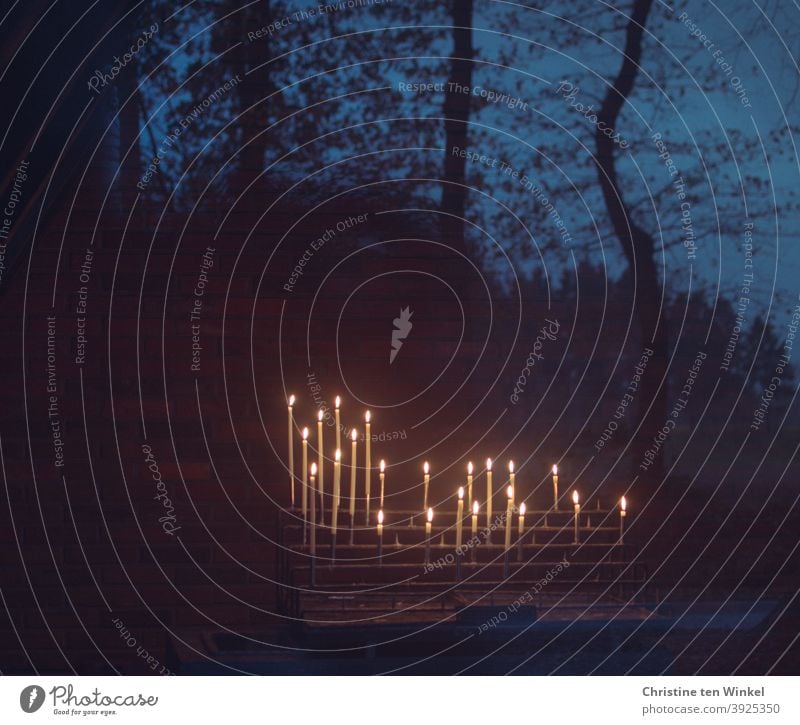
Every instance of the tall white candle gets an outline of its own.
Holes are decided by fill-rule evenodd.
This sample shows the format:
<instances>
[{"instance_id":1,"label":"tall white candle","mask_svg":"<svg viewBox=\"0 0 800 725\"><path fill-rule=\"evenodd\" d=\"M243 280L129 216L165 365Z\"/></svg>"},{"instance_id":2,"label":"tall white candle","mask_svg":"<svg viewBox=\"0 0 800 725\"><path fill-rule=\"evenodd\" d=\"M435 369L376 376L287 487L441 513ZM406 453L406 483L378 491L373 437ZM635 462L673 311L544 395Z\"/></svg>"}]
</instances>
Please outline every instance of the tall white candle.
<instances>
[{"instance_id":1,"label":"tall white candle","mask_svg":"<svg viewBox=\"0 0 800 725\"><path fill-rule=\"evenodd\" d=\"M379 508L383 510L384 504L385 482L385 462L382 458L379 465L380 469L379 477L380 481L380 504Z\"/></svg>"},{"instance_id":2,"label":"tall white candle","mask_svg":"<svg viewBox=\"0 0 800 725\"><path fill-rule=\"evenodd\" d=\"M318 485L320 501L320 520L324 522L324 459L323 424L324 412L322 408L318 412L317 438L318 454Z\"/></svg>"},{"instance_id":3,"label":"tall white candle","mask_svg":"<svg viewBox=\"0 0 800 725\"><path fill-rule=\"evenodd\" d=\"M312 492L310 506L310 546L311 556L313 557L316 552L316 503L315 480L317 472L317 464L312 462L311 467L310 484Z\"/></svg>"},{"instance_id":4,"label":"tall white candle","mask_svg":"<svg viewBox=\"0 0 800 725\"><path fill-rule=\"evenodd\" d=\"M510 479L509 480L509 484L512 488L515 494L518 497L515 481L515 466L513 460L509 462L508 467Z\"/></svg>"},{"instance_id":5,"label":"tall white candle","mask_svg":"<svg viewBox=\"0 0 800 725\"><path fill-rule=\"evenodd\" d=\"M514 501L514 492L513 488L510 484L507 488L507 504L505 526L505 548L506 550L510 549L512 520Z\"/></svg>"},{"instance_id":6,"label":"tall white candle","mask_svg":"<svg viewBox=\"0 0 800 725\"><path fill-rule=\"evenodd\" d=\"M351 527L355 515L356 499L356 482L357 460L357 432L354 428L351 435L352 442L351 449L351 469L349 510L351 522Z\"/></svg>"},{"instance_id":7,"label":"tall white candle","mask_svg":"<svg viewBox=\"0 0 800 725\"><path fill-rule=\"evenodd\" d=\"M526 504L522 502L519 507L518 530L518 560L522 560L522 550L524 533L524 529L526 508Z\"/></svg>"},{"instance_id":8,"label":"tall white candle","mask_svg":"<svg viewBox=\"0 0 800 725\"><path fill-rule=\"evenodd\" d=\"M288 458L290 481L290 485L291 507L295 508L295 487L294 464L293 437L293 407L295 400L295 395L290 395L288 402Z\"/></svg>"},{"instance_id":9,"label":"tall white candle","mask_svg":"<svg viewBox=\"0 0 800 725\"><path fill-rule=\"evenodd\" d=\"M467 496L468 500L473 500L472 494L473 474L473 465L471 461L467 465Z\"/></svg>"},{"instance_id":10,"label":"tall white candle","mask_svg":"<svg viewBox=\"0 0 800 725\"><path fill-rule=\"evenodd\" d=\"M620 510L619 533L619 542L620 544L624 543L624 521L627 514L627 504L625 496L622 496L620 500Z\"/></svg>"},{"instance_id":11,"label":"tall white candle","mask_svg":"<svg viewBox=\"0 0 800 725\"><path fill-rule=\"evenodd\" d=\"M369 410L365 412L365 502L366 512L365 523L369 523L370 505L371 464L371 414Z\"/></svg>"},{"instance_id":12,"label":"tall white candle","mask_svg":"<svg viewBox=\"0 0 800 725\"><path fill-rule=\"evenodd\" d=\"M340 412L340 405L341 401L338 395L335 400L335 415L336 437L336 448L341 450L341 435Z\"/></svg>"},{"instance_id":13,"label":"tall white candle","mask_svg":"<svg viewBox=\"0 0 800 725\"><path fill-rule=\"evenodd\" d=\"M457 518L456 523L456 548L460 548L462 543L463 510L464 500L464 488L459 486L458 493Z\"/></svg>"},{"instance_id":14,"label":"tall white candle","mask_svg":"<svg viewBox=\"0 0 800 725\"><path fill-rule=\"evenodd\" d=\"M558 511L558 467L555 463L552 468L552 475L554 498L554 509Z\"/></svg>"},{"instance_id":15,"label":"tall white candle","mask_svg":"<svg viewBox=\"0 0 800 725\"><path fill-rule=\"evenodd\" d=\"M486 511L486 519L488 532L491 532L491 525L493 489L492 486L492 462L491 458L487 458L486 464L487 468L487 488ZM490 538L490 533L488 535Z\"/></svg>"},{"instance_id":16,"label":"tall white candle","mask_svg":"<svg viewBox=\"0 0 800 725\"><path fill-rule=\"evenodd\" d=\"M574 490L572 497L574 508L574 543L578 544L580 540L579 527L579 519L580 509L579 496L577 490Z\"/></svg>"},{"instance_id":17,"label":"tall white candle","mask_svg":"<svg viewBox=\"0 0 800 725\"><path fill-rule=\"evenodd\" d=\"M308 490L307 486L308 466L308 436L309 432L307 426L302 429L302 484L301 501L302 515L305 522L307 520L308 504Z\"/></svg>"},{"instance_id":18,"label":"tall white candle","mask_svg":"<svg viewBox=\"0 0 800 725\"><path fill-rule=\"evenodd\" d=\"M472 509L471 532L471 536L473 540L477 537L478 520L479 508L479 504L476 499L473 503Z\"/></svg>"},{"instance_id":19,"label":"tall white candle","mask_svg":"<svg viewBox=\"0 0 800 725\"><path fill-rule=\"evenodd\" d=\"M428 509L428 497L430 476L429 471L429 465L427 461L423 465L424 479L423 480L424 491L423 498L424 498L423 505L423 510Z\"/></svg>"}]
</instances>

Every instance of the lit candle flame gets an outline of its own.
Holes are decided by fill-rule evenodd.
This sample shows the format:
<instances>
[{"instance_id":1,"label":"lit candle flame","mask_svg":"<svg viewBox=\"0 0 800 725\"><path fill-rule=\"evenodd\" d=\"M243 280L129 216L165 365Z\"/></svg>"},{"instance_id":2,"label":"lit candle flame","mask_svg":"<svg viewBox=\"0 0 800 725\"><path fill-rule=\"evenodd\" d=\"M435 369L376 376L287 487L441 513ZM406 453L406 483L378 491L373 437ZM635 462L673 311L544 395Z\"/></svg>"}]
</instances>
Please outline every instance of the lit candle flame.
<instances>
[{"instance_id":1,"label":"lit candle flame","mask_svg":"<svg viewBox=\"0 0 800 725\"><path fill-rule=\"evenodd\" d=\"M353 429L351 435L352 440L354 443L357 439L357 430L355 429Z\"/></svg>"},{"instance_id":2,"label":"lit candle flame","mask_svg":"<svg viewBox=\"0 0 800 725\"><path fill-rule=\"evenodd\" d=\"M311 465L310 469L311 471L311 475L314 476L317 474L317 465L314 461Z\"/></svg>"},{"instance_id":3,"label":"lit candle flame","mask_svg":"<svg viewBox=\"0 0 800 725\"><path fill-rule=\"evenodd\" d=\"M464 489L463 487L459 487L458 492L458 498L462 500L463 500L464 496Z\"/></svg>"},{"instance_id":4,"label":"lit candle flame","mask_svg":"<svg viewBox=\"0 0 800 725\"><path fill-rule=\"evenodd\" d=\"M303 440L306 440L308 437L309 432L307 427L304 427L302 431L302 436Z\"/></svg>"},{"instance_id":5,"label":"lit candle flame","mask_svg":"<svg viewBox=\"0 0 800 725\"><path fill-rule=\"evenodd\" d=\"M492 469L492 460L491 458L487 458L486 463L487 470L491 471Z\"/></svg>"},{"instance_id":6,"label":"lit candle flame","mask_svg":"<svg viewBox=\"0 0 800 725\"><path fill-rule=\"evenodd\" d=\"M322 422L324 415L323 409L320 409L318 412L318 421Z\"/></svg>"},{"instance_id":7,"label":"lit candle flame","mask_svg":"<svg viewBox=\"0 0 800 725\"><path fill-rule=\"evenodd\" d=\"M367 410L365 414L365 422L368 423L370 422L371 418L371 414L369 410Z\"/></svg>"},{"instance_id":8,"label":"lit candle flame","mask_svg":"<svg viewBox=\"0 0 800 725\"><path fill-rule=\"evenodd\" d=\"M341 453L340 449L336 449L335 454L335 458L336 462L339 462L341 457Z\"/></svg>"},{"instance_id":9,"label":"lit candle flame","mask_svg":"<svg viewBox=\"0 0 800 725\"><path fill-rule=\"evenodd\" d=\"M378 513L378 524L383 524L384 520L384 514L382 508Z\"/></svg>"},{"instance_id":10,"label":"lit candle flame","mask_svg":"<svg viewBox=\"0 0 800 725\"><path fill-rule=\"evenodd\" d=\"M512 473L514 472L514 464L513 460L511 461L509 461L508 468L509 472Z\"/></svg>"},{"instance_id":11,"label":"lit candle flame","mask_svg":"<svg viewBox=\"0 0 800 725\"><path fill-rule=\"evenodd\" d=\"M524 502L520 504L520 508L519 511L520 515L524 517L526 512L526 505Z\"/></svg>"},{"instance_id":12,"label":"lit candle flame","mask_svg":"<svg viewBox=\"0 0 800 725\"><path fill-rule=\"evenodd\" d=\"M552 467L552 471L553 475L558 475L558 468L557 464L554 464Z\"/></svg>"},{"instance_id":13,"label":"lit candle flame","mask_svg":"<svg viewBox=\"0 0 800 725\"><path fill-rule=\"evenodd\" d=\"M622 496L620 502L620 509L625 512L627 508L627 504L625 496Z\"/></svg>"},{"instance_id":14,"label":"lit candle flame","mask_svg":"<svg viewBox=\"0 0 800 725\"><path fill-rule=\"evenodd\" d=\"M429 472L429 464L426 460L423 465L423 470L425 474L428 474Z\"/></svg>"},{"instance_id":15,"label":"lit candle flame","mask_svg":"<svg viewBox=\"0 0 800 725\"><path fill-rule=\"evenodd\" d=\"M578 490L574 490L572 495L572 499L574 504L577 505L579 504L579 495L577 491Z\"/></svg>"},{"instance_id":16,"label":"lit candle flame","mask_svg":"<svg viewBox=\"0 0 800 725\"><path fill-rule=\"evenodd\" d=\"M432 508L429 508L427 514L427 519L429 523L431 523L433 519L433 513L434 513Z\"/></svg>"},{"instance_id":17,"label":"lit candle flame","mask_svg":"<svg viewBox=\"0 0 800 725\"><path fill-rule=\"evenodd\" d=\"M473 466L472 462L468 462L467 467L467 469L468 475L472 475L473 471Z\"/></svg>"},{"instance_id":18,"label":"lit candle flame","mask_svg":"<svg viewBox=\"0 0 800 725\"><path fill-rule=\"evenodd\" d=\"M385 462L382 458L380 461L380 471L383 473L385 470Z\"/></svg>"},{"instance_id":19,"label":"lit candle flame","mask_svg":"<svg viewBox=\"0 0 800 725\"><path fill-rule=\"evenodd\" d=\"M509 499L513 499L513 488L510 484L507 488L507 496Z\"/></svg>"},{"instance_id":20,"label":"lit candle flame","mask_svg":"<svg viewBox=\"0 0 800 725\"><path fill-rule=\"evenodd\" d=\"M477 500L473 502L473 515L477 516L479 511L479 504Z\"/></svg>"},{"instance_id":21,"label":"lit candle flame","mask_svg":"<svg viewBox=\"0 0 800 725\"><path fill-rule=\"evenodd\" d=\"M340 406L340 403L341 401L339 396L337 396L335 400L335 408L337 408L337 410Z\"/></svg>"},{"instance_id":22,"label":"lit candle flame","mask_svg":"<svg viewBox=\"0 0 800 725\"><path fill-rule=\"evenodd\" d=\"M289 407L291 407L294 405L295 399L296 399L294 395L290 395L288 402Z\"/></svg>"}]
</instances>

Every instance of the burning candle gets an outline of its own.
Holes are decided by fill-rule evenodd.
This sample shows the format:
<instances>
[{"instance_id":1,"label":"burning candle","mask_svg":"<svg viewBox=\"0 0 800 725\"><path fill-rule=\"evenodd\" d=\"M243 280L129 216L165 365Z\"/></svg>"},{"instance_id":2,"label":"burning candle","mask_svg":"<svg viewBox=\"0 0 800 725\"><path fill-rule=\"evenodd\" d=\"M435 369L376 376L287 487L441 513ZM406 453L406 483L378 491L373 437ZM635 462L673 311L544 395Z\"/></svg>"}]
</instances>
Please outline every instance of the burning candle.
<instances>
[{"instance_id":1,"label":"burning candle","mask_svg":"<svg viewBox=\"0 0 800 725\"><path fill-rule=\"evenodd\" d=\"M456 536L457 542L456 547L460 549L462 542L462 534L464 494L464 488L459 486L458 493L457 520L456 523Z\"/></svg>"},{"instance_id":2,"label":"burning candle","mask_svg":"<svg viewBox=\"0 0 800 725\"><path fill-rule=\"evenodd\" d=\"M505 526L505 547L506 551L510 548L511 538L512 516L514 501L514 493L513 486L509 485L507 488L507 504Z\"/></svg>"},{"instance_id":3,"label":"burning candle","mask_svg":"<svg viewBox=\"0 0 800 725\"><path fill-rule=\"evenodd\" d=\"M432 531L433 509L428 507L427 516L427 520L425 530L426 541L425 550L425 562L427 565L430 561L430 543Z\"/></svg>"},{"instance_id":4,"label":"burning candle","mask_svg":"<svg viewBox=\"0 0 800 725\"><path fill-rule=\"evenodd\" d=\"M356 498L356 482L357 460L357 432L354 428L351 434L352 445L351 446L351 468L350 491L349 514L350 512L351 528L352 527L355 514Z\"/></svg>"},{"instance_id":5,"label":"burning candle","mask_svg":"<svg viewBox=\"0 0 800 725\"><path fill-rule=\"evenodd\" d=\"M310 550L312 558L315 554L316 550L316 504L315 483L315 479L317 472L317 466L316 462L311 464L310 482L312 493L310 505L310 513L311 517L310 522Z\"/></svg>"},{"instance_id":6,"label":"burning candle","mask_svg":"<svg viewBox=\"0 0 800 725\"><path fill-rule=\"evenodd\" d=\"M331 529L334 536L335 536L337 529L338 512L340 500L340 480L341 458L341 451L337 449L334 455L334 471L333 494L332 517Z\"/></svg>"},{"instance_id":7,"label":"burning candle","mask_svg":"<svg viewBox=\"0 0 800 725\"><path fill-rule=\"evenodd\" d=\"M380 508L382 509L384 505L385 481L385 462L382 458L379 465L380 469L379 479L380 481Z\"/></svg>"},{"instance_id":8,"label":"burning candle","mask_svg":"<svg viewBox=\"0 0 800 725\"><path fill-rule=\"evenodd\" d=\"M554 509L558 511L558 467L555 463L552 467L552 475L554 498Z\"/></svg>"},{"instance_id":9,"label":"burning candle","mask_svg":"<svg viewBox=\"0 0 800 725\"><path fill-rule=\"evenodd\" d=\"M427 461L423 463L423 468L424 476L423 478L424 494L423 496L424 500L423 510L428 509L428 496L430 476L429 471L429 465Z\"/></svg>"},{"instance_id":10,"label":"burning candle","mask_svg":"<svg viewBox=\"0 0 800 725\"><path fill-rule=\"evenodd\" d=\"M341 401L338 395L335 400L335 415L336 437L336 448L341 450L341 436L340 413L340 405Z\"/></svg>"},{"instance_id":11,"label":"burning candle","mask_svg":"<svg viewBox=\"0 0 800 725\"><path fill-rule=\"evenodd\" d=\"M293 407L295 400L295 395L290 395L288 402L288 458L290 481L291 507L295 508L295 487L294 464L293 439Z\"/></svg>"},{"instance_id":12,"label":"burning candle","mask_svg":"<svg viewBox=\"0 0 800 725\"><path fill-rule=\"evenodd\" d=\"M308 462L307 458L308 446L308 428L304 427L302 431L302 482L301 505L304 522L307 520L308 502L307 482L308 470Z\"/></svg>"},{"instance_id":13,"label":"burning candle","mask_svg":"<svg viewBox=\"0 0 800 725\"><path fill-rule=\"evenodd\" d=\"M492 462L491 458L487 458L486 464L487 468L487 488L486 511L486 515L487 531L489 532L487 535L490 541L491 535L492 500L493 496L492 483Z\"/></svg>"},{"instance_id":14,"label":"burning candle","mask_svg":"<svg viewBox=\"0 0 800 725\"><path fill-rule=\"evenodd\" d=\"M473 476L473 466L472 462L468 462L467 467L467 496L468 500L473 500L472 494Z\"/></svg>"},{"instance_id":15,"label":"burning candle","mask_svg":"<svg viewBox=\"0 0 800 725\"><path fill-rule=\"evenodd\" d=\"M366 507L365 523L369 523L370 503L371 464L371 415L370 411L366 411L365 416L365 509Z\"/></svg>"},{"instance_id":16,"label":"burning candle","mask_svg":"<svg viewBox=\"0 0 800 725\"><path fill-rule=\"evenodd\" d=\"M377 549L379 564L382 564L382 548L383 530L384 514L382 509L378 511L377 538Z\"/></svg>"},{"instance_id":17,"label":"burning candle","mask_svg":"<svg viewBox=\"0 0 800 725\"><path fill-rule=\"evenodd\" d=\"M324 412L321 408L318 412L317 438L318 454L318 485L320 501L320 520L324 522L324 476L323 435L323 422Z\"/></svg>"},{"instance_id":18,"label":"burning candle","mask_svg":"<svg viewBox=\"0 0 800 725\"><path fill-rule=\"evenodd\" d=\"M579 496L577 490L574 490L572 497L574 508L574 543L578 544L580 540L579 529L579 515L580 511Z\"/></svg>"},{"instance_id":19,"label":"burning candle","mask_svg":"<svg viewBox=\"0 0 800 725\"><path fill-rule=\"evenodd\" d=\"M510 479L509 484L516 493L515 478L515 469L513 460L509 462L508 467Z\"/></svg>"},{"instance_id":20,"label":"burning candle","mask_svg":"<svg viewBox=\"0 0 800 725\"><path fill-rule=\"evenodd\" d=\"M518 560L522 560L522 550L524 534L525 517L526 509L526 505L523 501L519 507L518 530Z\"/></svg>"},{"instance_id":21,"label":"burning candle","mask_svg":"<svg viewBox=\"0 0 800 725\"><path fill-rule=\"evenodd\" d=\"M625 496L622 496L620 500L620 510L619 533L619 543L622 544L624 535L624 520L627 514L627 504Z\"/></svg>"},{"instance_id":22,"label":"burning candle","mask_svg":"<svg viewBox=\"0 0 800 725\"><path fill-rule=\"evenodd\" d=\"M472 540L475 540L477 536L478 518L479 508L479 504L477 500L474 500L472 508L471 531Z\"/></svg>"}]
</instances>

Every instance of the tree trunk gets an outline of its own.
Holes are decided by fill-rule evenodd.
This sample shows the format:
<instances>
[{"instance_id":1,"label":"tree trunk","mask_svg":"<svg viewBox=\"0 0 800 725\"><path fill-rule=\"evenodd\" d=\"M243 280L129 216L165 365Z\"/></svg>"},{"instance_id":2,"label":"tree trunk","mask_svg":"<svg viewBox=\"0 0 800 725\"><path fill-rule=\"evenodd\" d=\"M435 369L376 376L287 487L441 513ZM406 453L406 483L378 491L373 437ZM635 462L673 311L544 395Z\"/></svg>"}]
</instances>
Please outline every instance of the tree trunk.
<instances>
[{"instance_id":1,"label":"tree trunk","mask_svg":"<svg viewBox=\"0 0 800 725\"><path fill-rule=\"evenodd\" d=\"M653 353L642 381L638 409L638 431L633 444L633 472L643 474L639 466L656 433L663 425L667 415L667 395L668 337L667 322L661 308L661 293L662 285L654 258L656 246L653 236L635 223L624 200L617 176L614 141L598 129L595 134L598 176L608 214L630 268L635 285L634 302L639 325L642 346L651 348ZM635 0L626 30L625 55L618 75L607 92L598 115L598 126L603 122L607 128L615 128L622 108L633 89L641 58L644 27L652 5L652 0ZM663 450L648 469L647 475L660 477L663 473Z\"/></svg>"}]
</instances>

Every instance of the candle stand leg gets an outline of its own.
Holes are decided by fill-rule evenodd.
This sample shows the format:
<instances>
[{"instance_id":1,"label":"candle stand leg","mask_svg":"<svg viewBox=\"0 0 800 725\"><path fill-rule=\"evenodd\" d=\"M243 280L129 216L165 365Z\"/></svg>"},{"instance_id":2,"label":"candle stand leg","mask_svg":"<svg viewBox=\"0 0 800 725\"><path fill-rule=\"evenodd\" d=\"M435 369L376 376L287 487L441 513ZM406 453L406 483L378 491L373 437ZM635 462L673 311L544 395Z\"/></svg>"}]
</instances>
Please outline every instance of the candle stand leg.
<instances>
[{"instance_id":1,"label":"candle stand leg","mask_svg":"<svg viewBox=\"0 0 800 725\"><path fill-rule=\"evenodd\" d=\"M354 513L352 517L351 515L350 528L350 540L349 542L351 546L354 545L354 531L355 519L355 515Z\"/></svg>"},{"instance_id":2,"label":"candle stand leg","mask_svg":"<svg viewBox=\"0 0 800 725\"><path fill-rule=\"evenodd\" d=\"M462 577L461 566L461 555L460 551L457 551L456 556L456 580L460 582Z\"/></svg>"},{"instance_id":3,"label":"candle stand leg","mask_svg":"<svg viewBox=\"0 0 800 725\"><path fill-rule=\"evenodd\" d=\"M336 534L334 533L331 537L331 566L335 565L336 553Z\"/></svg>"}]
</instances>

